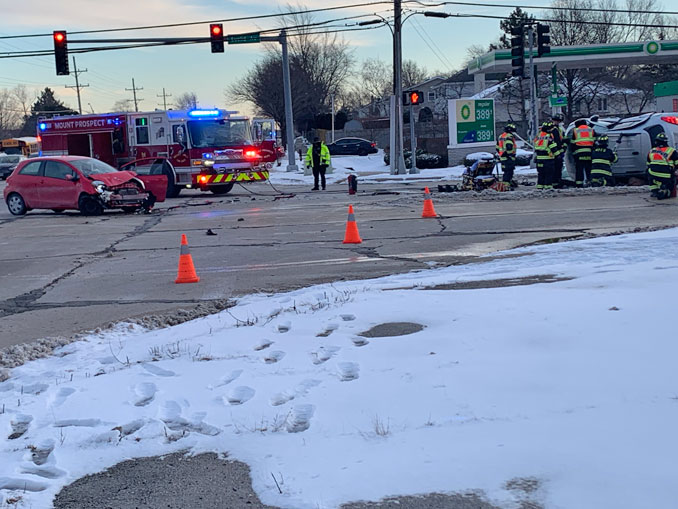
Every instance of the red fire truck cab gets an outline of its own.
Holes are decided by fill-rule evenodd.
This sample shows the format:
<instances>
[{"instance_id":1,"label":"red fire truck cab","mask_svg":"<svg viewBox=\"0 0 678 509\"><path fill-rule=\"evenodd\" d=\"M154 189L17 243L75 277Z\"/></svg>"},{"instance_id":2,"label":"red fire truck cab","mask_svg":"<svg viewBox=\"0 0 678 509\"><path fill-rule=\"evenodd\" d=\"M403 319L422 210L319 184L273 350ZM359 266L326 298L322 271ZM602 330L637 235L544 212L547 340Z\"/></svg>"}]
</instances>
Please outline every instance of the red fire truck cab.
<instances>
[{"instance_id":1,"label":"red fire truck cab","mask_svg":"<svg viewBox=\"0 0 678 509\"><path fill-rule=\"evenodd\" d=\"M139 160L162 159L162 165L156 165L168 179L167 197L176 197L183 188L196 187L219 194L229 192L235 183L260 182L268 179L270 165L262 161L259 148L252 139L252 130L249 118L220 108L145 112L132 112L54 117L38 121L38 133L42 143L42 156L77 155L93 157L119 168Z\"/></svg>"}]
</instances>

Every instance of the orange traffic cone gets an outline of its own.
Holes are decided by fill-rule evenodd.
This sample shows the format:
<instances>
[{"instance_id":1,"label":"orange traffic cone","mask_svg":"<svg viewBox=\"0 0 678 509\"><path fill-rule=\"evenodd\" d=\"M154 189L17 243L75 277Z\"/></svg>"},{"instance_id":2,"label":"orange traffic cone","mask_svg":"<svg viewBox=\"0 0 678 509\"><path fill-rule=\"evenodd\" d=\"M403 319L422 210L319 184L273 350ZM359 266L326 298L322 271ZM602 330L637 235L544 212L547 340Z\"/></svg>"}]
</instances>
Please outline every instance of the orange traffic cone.
<instances>
[{"instance_id":1,"label":"orange traffic cone","mask_svg":"<svg viewBox=\"0 0 678 509\"><path fill-rule=\"evenodd\" d=\"M343 241L344 244L350 243L354 244L358 244L362 242L360 237L355 219L353 207L352 205L349 205L348 218L346 228L345 237Z\"/></svg>"},{"instance_id":2,"label":"orange traffic cone","mask_svg":"<svg viewBox=\"0 0 678 509\"><path fill-rule=\"evenodd\" d=\"M424 218L437 217L437 215L434 208L429 189L428 187L425 187L424 205L423 208L422 217Z\"/></svg>"},{"instance_id":3,"label":"orange traffic cone","mask_svg":"<svg viewBox=\"0 0 678 509\"><path fill-rule=\"evenodd\" d=\"M200 279L197 275L194 266L192 258L190 254L186 235L182 233L181 240L181 248L178 269L178 274L175 283L195 283L200 281Z\"/></svg>"}]
</instances>

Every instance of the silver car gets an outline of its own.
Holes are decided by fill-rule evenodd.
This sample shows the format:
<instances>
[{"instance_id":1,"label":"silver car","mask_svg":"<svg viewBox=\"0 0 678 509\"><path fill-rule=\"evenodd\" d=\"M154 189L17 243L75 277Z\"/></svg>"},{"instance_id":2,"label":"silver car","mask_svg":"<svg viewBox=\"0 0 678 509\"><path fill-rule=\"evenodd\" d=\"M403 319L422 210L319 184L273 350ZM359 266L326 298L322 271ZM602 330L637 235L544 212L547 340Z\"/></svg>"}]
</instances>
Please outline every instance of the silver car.
<instances>
[{"instance_id":1,"label":"silver car","mask_svg":"<svg viewBox=\"0 0 678 509\"><path fill-rule=\"evenodd\" d=\"M18 164L26 158L26 157L22 155L10 154L6 154L2 153L4 154L0 154L0 179L4 180L11 174Z\"/></svg>"},{"instance_id":2,"label":"silver car","mask_svg":"<svg viewBox=\"0 0 678 509\"><path fill-rule=\"evenodd\" d=\"M610 148L618 154L618 161L611 167L615 177L625 179L632 177L645 178L647 156L658 133L665 133L669 140L669 145L676 147L678 143L678 113L648 113L642 115L621 119L601 119L597 117L586 119L594 129L597 135L607 134ZM575 181L575 169L574 160L569 151L566 160L566 173L563 177ZM570 124L566 131L566 137L571 138L571 134L574 124Z\"/></svg>"}]
</instances>

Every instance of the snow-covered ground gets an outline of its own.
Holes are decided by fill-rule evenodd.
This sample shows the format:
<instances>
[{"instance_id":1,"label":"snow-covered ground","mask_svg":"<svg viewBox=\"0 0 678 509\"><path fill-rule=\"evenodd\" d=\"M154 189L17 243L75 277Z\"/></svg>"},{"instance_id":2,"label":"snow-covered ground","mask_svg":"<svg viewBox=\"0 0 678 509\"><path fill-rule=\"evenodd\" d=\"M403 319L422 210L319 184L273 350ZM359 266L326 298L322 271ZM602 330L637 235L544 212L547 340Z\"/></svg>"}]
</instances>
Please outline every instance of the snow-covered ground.
<instances>
[{"instance_id":1,"label":"snow-covered ground","mask_svg":"<svg viewBox=\"0 0 678 509\"><path fill-rule=\"evenodd\" d=\"M378 153L365 156L331 156L333 172L325 176L328 184L345 182L349 174L354 174L359 178L359 182L399 182L442 181L459 180L466 167L462 165L444 168L430 169L421 169L419 174L390 175L390 167L384 163L384 155L382 149ZM300 171L294 172L286 172L287 163L285 159L280 167L274 166L270 173L270 180L273 184L300 185L313 186L313 175L305 176L299 160ZM525 166L516 168L515 177L536 176L536 170Z\"/></svg>"},{"instance_id":2,"label":"snow-covered ground","mask_svg":"<svg viewBox=\"0 0 678 509\"><path fill-rule=\"evenodd\" d=\"M434 269L372 280L321 285L288 293L246 297L228 311L163 330L146 331L130 324L63 347L52 357L24 364L0 385L0 500L20 495L19 507L47 508L62 485L126 459L188 449L194 452L222 451L251 465L254 488L264 503L289 508L331 508L353 499L375 500L388 495L479 490L504 507L517 507L518 497L506 482L528 477L538 489L531 496L548 508L675 508L678 495L676 479L678 450L678 345L673 317L678 276L678 229L518 249L483 263ZM474 289L434 289L430 286L477 281L557 275L555 282L519 286L476 284ZM365 338L357 334L384 322L414 322L426 327L418 333L397 337ZM279 494L271 473L282 486Z\"/></svg>"}]
</instances>

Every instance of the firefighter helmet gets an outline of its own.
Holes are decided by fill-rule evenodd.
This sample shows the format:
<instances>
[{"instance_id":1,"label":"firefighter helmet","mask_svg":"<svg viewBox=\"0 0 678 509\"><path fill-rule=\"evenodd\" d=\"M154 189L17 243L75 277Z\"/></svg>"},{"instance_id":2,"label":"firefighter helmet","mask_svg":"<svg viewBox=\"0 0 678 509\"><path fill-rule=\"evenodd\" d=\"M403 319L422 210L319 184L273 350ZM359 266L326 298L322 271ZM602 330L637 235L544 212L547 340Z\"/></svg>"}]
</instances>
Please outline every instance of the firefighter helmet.
<instances>
[{"instance_id":1,"label":"firefighter helmet","mask_svg":"<svg viewBox=\"0 0 678 509\"><path fill-rule=\"evenodd\" d=\"M552 120L555 122L561 122L565 119L564 118L562 114L555 114L552 116Z\"/></svg>"},{"instance_id":2,"label":"firefighter helmet","mask_svg":"<svg viewBox=\"0 0 678 509\"><path fill-rule=\"evenodd\" d=\"M584 119L579 119L575 121L575 127L580 127L589 125L588 124L588 122Z\"/></svg>"},{"instance_id":3,"label":"firefighter helmet","mask_svg":"<svg viewBox=\"0 0 678 509\"><path fill-rule=\"evenodd\" d=\"M609 139L607 135L602 135L597 138L596 137L595 144L598 146L603 147L607 147L609 142Z\"/></svg>"},{"instance_id":4,"label":"firefighter helmet","mask_svg":"<svg viewBox=\"0 0 678 509\"><path fill-rule=\"evenodd\" d=\"M547 121L543 122L541 127L542 131L548 132L552 130L555 126L552 121Z\"/></svg>"},{"instance_id":5,"label":"firefighter helmet","mask_svg":"<svg viewBox=\"0 0 678 509\"><path fill-rule=\"evenodd\" d=\"M504 131L508 133L512 133L516 132L516 128L515 124L511 123L509 123L505 126Z\"/></svg>"},{"instance_id":6,"label":"firefighter helmet","mask_svg":"<svg viewBox=\"0 0 678 509\"><path fill-rule=\"evenodd\" d=\"M668 144L668 138L665 133L658 133L655 138L654 142L654 146L662 147L663 146L667 146Z\"/></svg>"}]
</instances>

